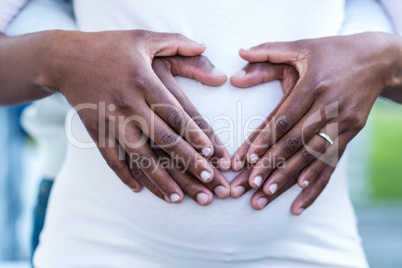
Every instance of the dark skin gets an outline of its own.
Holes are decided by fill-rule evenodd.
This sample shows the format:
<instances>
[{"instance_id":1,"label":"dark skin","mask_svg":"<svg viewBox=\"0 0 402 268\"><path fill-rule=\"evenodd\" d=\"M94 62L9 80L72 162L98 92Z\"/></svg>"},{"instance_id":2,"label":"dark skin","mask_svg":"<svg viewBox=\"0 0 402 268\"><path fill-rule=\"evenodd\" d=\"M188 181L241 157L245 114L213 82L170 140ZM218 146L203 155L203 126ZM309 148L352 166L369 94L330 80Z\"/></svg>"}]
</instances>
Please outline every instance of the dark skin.
<instances>
[{"instance_id":1,"label":"dark skin","mask_svg":"<svg viewBox=\"0 0 402 268\"><path fill-rule=\"evenodd\" d=\"M139 191L143 185L168 202L180 203L185 193L201 205L208 205L212 200L213 190L221 199L229 196L229 185L216 168L227 170L229 156L206 122L198 121L199 114L175 82L173 75L180 75L196 79L206 84L218 86L226 81L226 76L218 73L207 59L199 56L206 46L197 44L179 35L153 33L142 31L125 31L90 33L51 31L11 38L1 35L0 40L0 62L0 72L1 104L10 105L39 99L60 91L73 106L85 103L105 102L107 106L113 103L115 109L109 111L105 119L108 126L114 126L105 133L105 147L99 139L98 115L96 111L80 110L79 115L109 165L124 183L135 191ZM256 165L243 171L231 184L232 196L237 198L250 188L257 188L253 181L256 175L263 177L262 186L252 197L251 204L253 208L260 209L297 182L304 190L292 205L292 212L297 215L314 202L325 186L347 144L364 125L374 100L380 93L397 101L401 99L401 53L402 47L400 39L386 34L369 33L350 37L335 37L284 43L265 44L240 53L241 57L250 62L245 68L246 76L231 78L232 85L246 87L277 79L281 80L285 93L284 98L263 124L250 137L232 158L233 169L237 171L242 169L246 160ZM119 125L111 119L121 115L127 117L133 114L139 115L147 121L153 114L157 119L156 125L148 124L149 129L138 123ZM309 115L330 113L337 110L328 104L339 102L339 116L317 120L303 128ZM151 164L151 169L133 165L130 157L119 159L119 146L123 147L128 156L135 154ZM261 169L260 159L272 162L271 155L286 158L286 164L279 168ZM190 165L183 174L180 167L169 169L161 168L158 164L160 158L180 164L186 159ZM320 129L336 141L333 147L315 133ZM143 140L143 133L159 146L151 146L145 139L139 147L129 145ZM331 122L338 124L340 133L331 132L325 128ZM161 103L180 109L153 108L149 106ZM285 123L278 127L276 118L285 118ZM249 158L255 153L259 158L256 164ZM293 142L289 145L288 140L298 141L303 133L303 143ZM241 185L245 190L239 194L234 189ZM205 170L211 175L206 179L200 175ZM210 163L203 157L212 157L218 160ZM350 85L366 90L350 90ZM277 185L274 194L271 190L273 183ZM221 185L226 191L215 191ZM174 194L178 194L178 199L172 200ZM346 73L350 66L357 66ZM305 144L314 150L306 150ZM276 154L267 154L271 150ZM207 155L204 148L209 148Z\"/></svg>"},{"instance_id":2,"label":"dark skin","mask_svg":"<svg viewBox=\"0 0 402 268\"><path fill-rule=\"evenodd\" d=\"M297 81L289 88L285 87L285 95L281 102L273 112L239 149L232 158L232 166L238 171L247 161L255 166L242 172L232 183L231 188L241 186L247 189L254 188L258 189L251 199L251 206L256 209L262 209L276 196L297 182L304 190L294 202L291 209L295 215L299 215L312 204L325 187L348 143L364 126L376 98L381 95L401 102L402 68L402 42L400 38L384 33L364 33L355 35L332 37L281 43L266 43L247 50L240 50L240 56L251 63L270 64L286 64L298 72L284 71L281 76L284 81ZM231 77L232 85L245 87L268 81L271 78L261 79L270 67L250 69L250 64L244 68L247 74L241 77ZM319 130L327 134L333 139L334 144L330 145L326 140L316 134ZM268 163L277 163L279 159L286 159L285 165L266 168ZM236 163L243 163L239 167Z\"/></svg>"},{"instance_id":3,"label":"dark skin","mask_svg":"<svg viewBox=\"0 0 402 268\"><path fill-rule=\"evenodd\" d=\"M0 65L0 88L2 93L0 104L11 105L36 100L58 92L62 93L72 106L104 103L107 108L105 118L100 118L96 109L76 109L87 130L97 145L106 162L122 181L135 192L140 191L143 186L132 177L126 161L119 156L119 147L123 147L127 155L137 155L151 166L140 166L141 170L163 194L169 202L180 203L184 196L183 190L166 169L162 168L152 148L144 139L144 134L151 138L152 142L173 158L178 164L186 167L186 172L203 183L216 186L218 197L225 198L229 195L229 184L223 177L216 174L216 167L227 171L230 167L230 156L206 122L194 121L191 117L197 117L198 113L188 100L182 96L179 88L170 86L170 91L154 72L152 64L155 57L178 56L194 57L186 61L184 65L193 67L185 69L176 68L179 59L165 60L166 73L162 71L163 66L155 66L171 86L173 74L198 78L207 84L217 86L228 80L225 75L216 71L211 63L203 57L198 57L205 49L205 45L196 43L179 34L156 33L137 30L89 33L69 31L49 31L15 37L0 36L0 62L5 63ZM214 157L218 160L212 164L204 157ZM205 192L210 195L209 189L204 187ZM125 120L115 120L121 117Z\"/></svg>"}]
</instances>

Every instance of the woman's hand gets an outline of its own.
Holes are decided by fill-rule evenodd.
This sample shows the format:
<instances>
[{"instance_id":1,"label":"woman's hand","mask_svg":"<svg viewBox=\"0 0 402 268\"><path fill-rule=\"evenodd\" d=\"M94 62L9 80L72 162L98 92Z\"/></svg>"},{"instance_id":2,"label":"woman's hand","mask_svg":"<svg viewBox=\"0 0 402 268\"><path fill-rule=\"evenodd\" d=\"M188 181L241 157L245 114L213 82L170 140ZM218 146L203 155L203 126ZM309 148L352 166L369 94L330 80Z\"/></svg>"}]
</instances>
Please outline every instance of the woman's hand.
<instances>
[{"instance_id":1,"label":"woman's hand","mask_svg":"<svg viewBox=\"0 0 402 268\"><path fill-rule=\"evenodd\" d=\"M187 57L177 56L172 57L165 57L155 58L152 65L155 72L166 87L175 97L188 115L196 122L214 144L214 155L209 158L210 163L224 171L230 169L230 162L222 163L222 159L230 159L228 152L211 127L203 118L189 100L175 80L174 76L180 76L193 78L205 84L212 86L216 86L220 85L225 81L220 74L216 75L216 70L210 61L204 56ZM220 198L227 198L230 193L229 183L225 178L218 170L214 168L214 179L209 183L203 184L187 171L185 167L181 167L168 155L159 148L153 147L152 149L154 153L158 158L160 165L164 167L181 188L183 192L199 204L203 206L208 205L213 201L213 192ZM135 179L158 197L168 202L172 202L170 198L165 196L159 189L145 174L142 170L141 165L147 165L137 156L132 156L131 159L127 156L128 164ZM181 198L176 202L181 202Z\"/></svg>"},{"instance_id":2,"label":"woman's hand","mask_svg":"<svg viewBox=\"0 0 402 268\"><path fill-rule=\"evenodd\" d=\"M182 107L179 101L172 92L168 90L152 69L152 63L155 57L180 55L185 56L198 56L205 50L205 45L194 42L181 35L134 30L90 33L72 32L61 32L52 36L47 42L48 57L44 59L47 67L45 74L41 77L40 82L43 86L60 91L77 111L81 119L107 163L125 184L135 191L139 191L142 187L132 176L124 158L119 157L119 146L128 154L138 156L151 166L142 167L142 171L171 202L180 202L183 197L182 189L166 170L157 164L158 159L147 142L148 137L196 178L206 184L214 179L214 167L204 157L214 156L214 146L208 136ZM215 84L224 83L227 79L223 73L215 72ZM230 161L228 154L220 150L220 155ZM104 107L103 114L99 108Z\"/></svg>"},{"instance_id":3,"label":"woman's hand","mask_svg":"<svg viewBox=\"0 0 402 268\"><path fill-rule=\"evenodd\" d=\"M271 196L279 191L283 191L282 187L289 186L296 175L299 186L306 188L292 206L293 214L299 214L314 201L325 186L347 144L363 127L374 102L381 92L401 85L402 47L399 38L383 33L366 33L355 35L324 38L281 43L268 43L246 50L240 50L240 56L250 62L268 62L276 64L287 64L295 67L300 77L294 88L286 98L262 126L253 133L256 137L248 147L247 152L239 151L233 157L232 163L247 158L248 162L255 164L249 174L249 183L252 188L263 188L252 197L252 206L257 209L263 208L269 200L257 202L261 197ZM333 145L316 133L320 131L326 133L334 141ZM246 75L238 79L247 80ZM232 79L232 83L239 84Z\"/></svg>"}]
</instances>

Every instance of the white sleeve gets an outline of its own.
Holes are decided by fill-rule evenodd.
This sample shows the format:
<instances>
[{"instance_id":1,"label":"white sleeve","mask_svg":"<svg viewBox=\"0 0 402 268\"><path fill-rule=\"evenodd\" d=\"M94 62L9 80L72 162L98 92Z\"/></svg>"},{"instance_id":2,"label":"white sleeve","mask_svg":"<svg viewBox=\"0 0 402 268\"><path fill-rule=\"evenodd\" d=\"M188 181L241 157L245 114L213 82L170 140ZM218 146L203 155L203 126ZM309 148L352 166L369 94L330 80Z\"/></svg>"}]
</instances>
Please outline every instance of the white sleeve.
<instances>
[{"instance_id":1,"label":"white sleeve","mask_svg":"<svg viewBox=\"0 0 402 268\"><path fill-rule=\"evenodd\" d=\"M12 36L41 31L58 29L67 30L77 30L75 19L73 13L72 4L63 0L29 0L29 3L22 9L20 11L13 21L7 27L4 32L8 35Z\"/></svg>"},{"instance_id":2,"label":"white sleeve","mask_svg":"<svg viewBox=\"0 0 402 268\"><path fill-rule=\"evenodd\" d=\"M1 0L0 3L0 32L4 32L4 31L11 20L17 15L19 11L28 1L29 0Z\"/></svg>"},{"instance_id":3,"label":"white sleeve","mask_svg":"<svg viewBox=\"0 0 402 268\"><path fill-rule=\"evenodd\" d=\"M389 14L394 23L396 29L398 34L402 37L402 1L400 0L380 0L380 1L383 5Z\"/></svg>"},{"instance_id":4,"label":"white sleeve","mask_svg":"<svg viewBox=\"0 0 402 268\"><path fill-rule=\"evenodd\" d=\"M346 0L345 5L345 20L340 34L345 35L371 31L379 31L383 32L394 33L394 29L391 21L384 9L382 5L375 0Z\"/></svg>"}]
</instances>

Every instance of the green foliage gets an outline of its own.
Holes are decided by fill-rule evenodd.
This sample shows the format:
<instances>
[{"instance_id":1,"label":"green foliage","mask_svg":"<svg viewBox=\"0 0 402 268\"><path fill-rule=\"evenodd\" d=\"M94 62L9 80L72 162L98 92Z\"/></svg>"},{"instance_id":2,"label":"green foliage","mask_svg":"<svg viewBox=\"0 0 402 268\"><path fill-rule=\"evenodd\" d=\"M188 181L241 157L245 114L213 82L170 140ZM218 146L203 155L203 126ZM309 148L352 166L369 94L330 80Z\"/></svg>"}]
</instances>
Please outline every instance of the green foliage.
<instances>
[{"instance_id":1,"label":"green foliage","mask_svg":"<svg viewBox=\"0 0 402 268\"><path fill-rule=\"evenodd\" d=\"M402 200L402 105L390 103L380 103L376 104L372 112L370 120L373 127L370 162L369 165L370 183L374 197L379 199L398 200Z\"/></svg>"}]
</instances>

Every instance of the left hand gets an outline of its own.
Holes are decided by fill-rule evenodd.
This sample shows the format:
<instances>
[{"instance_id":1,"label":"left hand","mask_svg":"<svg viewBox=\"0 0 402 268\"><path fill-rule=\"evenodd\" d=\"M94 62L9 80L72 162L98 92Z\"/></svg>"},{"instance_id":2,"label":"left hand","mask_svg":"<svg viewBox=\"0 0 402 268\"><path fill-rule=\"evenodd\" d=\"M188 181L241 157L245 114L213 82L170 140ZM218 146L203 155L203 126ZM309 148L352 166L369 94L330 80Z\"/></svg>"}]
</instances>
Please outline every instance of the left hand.
<instances>
[{"instance_id":1,"label":"left hand","mask_svg":"<svg viewBox=\"0 0 402 268\"><path fill-rule=\"evenodd\" d=\"M232 158L232 163L247 159L249 163L255 163L254 167L243 172L252 188L263 187L253 195L251 202L254 209L262 209L274 196L283 191L282 187L290 188L296 180L300 187L306 188L293 204L292 211L297 216L314 201L324 188L347 144L364 126L375 100L384 89L391 88L400 82L397 57L399 41L396 37L383 33L364 33L350 36L340 36L280 43L266 43L240 52L240 56L251 63L260 62L268 62L276 64L285 64L295 67L300 77L294 87L262 125L252 133L252 143L241 147ZM240 86L249 78L247 74L240 78L230 79L235 86ZM320 131L326 133L334 142L333 146L316 133ZM285 159L284 165L278 167L277 163L282 164Z\"/></svg>"}]
</instances>

